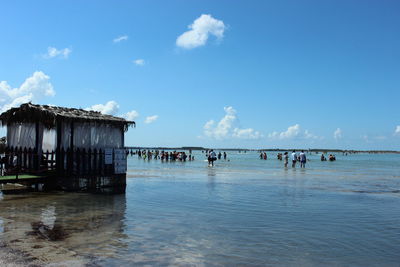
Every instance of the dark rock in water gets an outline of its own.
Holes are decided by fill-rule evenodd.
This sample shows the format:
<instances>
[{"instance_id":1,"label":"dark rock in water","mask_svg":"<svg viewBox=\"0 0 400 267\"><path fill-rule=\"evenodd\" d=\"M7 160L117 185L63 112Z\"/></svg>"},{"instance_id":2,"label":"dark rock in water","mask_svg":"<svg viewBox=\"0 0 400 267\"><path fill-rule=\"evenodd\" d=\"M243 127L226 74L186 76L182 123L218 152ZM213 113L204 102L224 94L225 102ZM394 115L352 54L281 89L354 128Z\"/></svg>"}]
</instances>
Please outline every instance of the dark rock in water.
<instances>
[{"instance_id":1,"label":"dark rock in water","mask_svg":"<svg viewBox=\"0 0 400 267\"><path fill-rule=\"evenodd\" d=\"M41 222L32 222L31 224L33 231L26 234L32 235L36 235L40 238L46 239L52 241L58 241L63 240L68 237L68 235L65 231L61 225L56 225L55 224L53 228L48 227L50 226L45 225Z\"/></svg>"}]
</instances>

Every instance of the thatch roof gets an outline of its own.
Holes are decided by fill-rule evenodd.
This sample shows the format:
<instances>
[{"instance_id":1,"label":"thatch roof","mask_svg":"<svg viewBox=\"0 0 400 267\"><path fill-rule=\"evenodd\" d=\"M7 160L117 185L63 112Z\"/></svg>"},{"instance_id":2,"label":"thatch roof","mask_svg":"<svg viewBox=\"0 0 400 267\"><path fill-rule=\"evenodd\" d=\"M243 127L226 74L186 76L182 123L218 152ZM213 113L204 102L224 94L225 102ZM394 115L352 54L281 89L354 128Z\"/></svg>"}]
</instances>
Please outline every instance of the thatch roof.
<instances>
[{"instance_id":1,"label":"thatch roof","mask_svg":"<svg viewBox=\"0 0 400 267\"><path fill-rule=\"evenodd\" d=\"M135 121L128 121L123 118L103 114L96 111L90 111L82 109L60 107L44 105L37 105L30 103L25 103L19 107L10 109L0 115L0 121L3 126L11 123L20 122L18 123L31 122L29 123L39 122L43 123L48 128L55 128L57 121L68 122L94 122L104 124L110 124L115 126L122 127L126 130L130 125L135 125Z\"/></svg>"}]
</instances>

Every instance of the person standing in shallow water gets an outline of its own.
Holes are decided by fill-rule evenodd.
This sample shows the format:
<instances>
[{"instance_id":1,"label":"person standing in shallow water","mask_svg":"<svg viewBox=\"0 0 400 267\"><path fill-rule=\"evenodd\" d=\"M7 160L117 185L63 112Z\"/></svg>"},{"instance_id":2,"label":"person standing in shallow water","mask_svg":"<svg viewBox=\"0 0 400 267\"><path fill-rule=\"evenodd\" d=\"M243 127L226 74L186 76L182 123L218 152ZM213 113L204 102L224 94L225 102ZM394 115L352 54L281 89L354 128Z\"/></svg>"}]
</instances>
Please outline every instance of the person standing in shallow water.
<instances>
[{"instance_id":1,"label":"person standing in shallow water","mask_svg":"<svg viewBox=\"0 0 400 267\"><path fill-rule=\"evenodd\" d=\"M214 161L217 160L217 157L216 153L212 150L211 149L208 155L208 165L210 166L214 166Z\"/></svg>"},{"instance_id":2,"label":"person standing in shallow water","mask_svg":"<svg viewBox=\"0 0 400 267\"><path fill-rule=\"evenodd\" d=\"M286 169L288 165L289 155L288 157L288 152L285 152L284 155L283 159L284 157L284 166Z\"/></svg>"},{"instance_id":3,"label":"person standing in shallow water","mask_svg":"<svg viewBox=\"0 0 400 267\"><path fill-rule=\"evenodd\" d=\"M292 168L295 168L296 166L297 159L297 155L295 151L294 149L291 155L292 161Z\"/></svg>"},{"instance_id":4,"label":"person standing in shallow water","mask_svg":"<svg viewBox=\"0 0 400 267\"><path fill-rule=\"evenodd\" d=\"M299 153L300 162L300 166L301 168L305 168L306 160L306 156L303 150L302 150L300 154Z\"/></svg>"}]
</instances>

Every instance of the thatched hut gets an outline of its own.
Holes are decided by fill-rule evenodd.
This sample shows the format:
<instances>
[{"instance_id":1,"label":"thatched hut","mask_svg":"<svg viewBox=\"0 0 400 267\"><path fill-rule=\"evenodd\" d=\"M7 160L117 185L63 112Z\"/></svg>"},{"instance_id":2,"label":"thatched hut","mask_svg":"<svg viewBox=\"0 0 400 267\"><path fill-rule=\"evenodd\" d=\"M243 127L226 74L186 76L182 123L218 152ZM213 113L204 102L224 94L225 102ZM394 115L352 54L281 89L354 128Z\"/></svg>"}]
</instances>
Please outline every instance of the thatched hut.
<instances>
[{"instance_id":1,"label":"thatched hut","mask_svg":"<svg viewBox=\"0 0 400 267\"><path fill-rule=\"evenodd\" d=\"M126 157L124 157L124 134L130 125L135 125L135 122L109 115L102 114L99 112L80 109L59 107L46 105L38 105L27 103L0 114L0 122L3 126L7 126L7 148L9 156L7 163L21 172L56 170L58 176L74 176L78 177L100 175L126 174Z\"/></svg>"}]
</instances>

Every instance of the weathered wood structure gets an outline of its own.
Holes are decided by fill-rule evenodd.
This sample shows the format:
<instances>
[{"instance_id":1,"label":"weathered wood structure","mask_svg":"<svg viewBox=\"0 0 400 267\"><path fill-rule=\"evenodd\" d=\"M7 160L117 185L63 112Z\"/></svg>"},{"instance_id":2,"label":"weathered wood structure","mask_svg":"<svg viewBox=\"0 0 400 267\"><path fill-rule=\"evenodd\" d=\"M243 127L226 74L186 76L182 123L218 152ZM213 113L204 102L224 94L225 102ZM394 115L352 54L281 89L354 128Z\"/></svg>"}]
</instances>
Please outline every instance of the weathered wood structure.
<instances>
[{"instance_id":1,"label":"weathered wood structure","mask_svg":"<svg viewBox=\"0 0 400 267\"><path fill-rule=\"evenodd\" d=\"M17 108L13 108L1 114L0 119L1 124L7 126L7 144L5 156L1 162L2 175L11 175L32 174L44 178L44 186L62 188L63 190L118 193L125 192L126 182L126 156L124 146L124 134L135 122L109 115L104 115L99 112L80 109L59 107L26 103Z\"/></svg>"}]
</instances>

